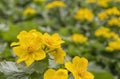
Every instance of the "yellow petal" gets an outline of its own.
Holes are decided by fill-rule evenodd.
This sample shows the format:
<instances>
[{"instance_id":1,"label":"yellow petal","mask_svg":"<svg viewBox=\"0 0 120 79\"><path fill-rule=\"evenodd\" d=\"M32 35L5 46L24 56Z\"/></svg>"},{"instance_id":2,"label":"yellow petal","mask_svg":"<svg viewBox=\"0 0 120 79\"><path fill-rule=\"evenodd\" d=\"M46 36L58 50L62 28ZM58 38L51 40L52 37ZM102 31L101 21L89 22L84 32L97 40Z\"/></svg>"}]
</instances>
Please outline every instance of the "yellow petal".
<instances>
[{"instance_id":1,"label":"yellow petal","mask_svg":"<svg viewBox=\"0 0 120 79\"><path fill-rule=\"evenodd\" d=\"M12 42L10 46L18 46L19 44L19 42L13 42L13 44Z\"/></svg>"},{"instance_id":2,"label":"yellow petal","mask_svg":"<svg viewBox=\"0 0 120 79\"><path fill-rule=\"evenodd\" d=\"M89 61L85 58L80 58L79 56L75 56L72 61L73 63L76 68L76 70L80 71L84 71L87 70L88 62Z\"/></svg>"},{"instance_id":3,"label":"yellow petal","mask_svg":"<svg viewBox=\"0 0 120 79\"><path fill-rule=\"evenodd\" d=\"M85 79L94 79L94 77L92 73L86 71L86 72L82 74L82 78Z\"/></svg>"},{"instance_id":4,"label":"yellow petal","mask_svg":"<svg viewBox=\"0 0 120 79\"><path fill-rule=\"evenodd\" d=\"M40 51L34 53L35 55L35 60L40 60L45 58L46 57L46 53L41 49Z\"/></svg>"},{"instance_id":5,"label":"yellow petal","mask_svg":"<svg viewBox=\"0 0 120 79\"><path fill-rule=\"evenodd\" d=\"M58 70L57 70L55 74L54 79L68 79L68 71L64 69L60 69Z\"/></svg>"},{"instance_id":6,"label":"yellow petal","mask_svg":"<svg viewBox=\"0 0 120 79\"><path fill-rule=\"evenodd\" d=\"M17 55L19 57L23 55L24 53L25 55L25 51L20 47L22 46L16 46L18 47L14 47L13 50L16 56Z\"/></svg>"},{"instance_id":7,"label":"yellow petal","mask_svg":"<svg viewBox=\"0 0 120 79\"><path fill-rule=\"evenodd\" d=\"M58 50L57 48L55 52L51 52L51 55L54 56L55 62L57 62L61 64L65 63L64 62L64 58L66 55L66 54L62 48L58 48Z\"/></svg>"},{"instance_id":8,"label":"yellow petal","mask_svg":"<svg viewBox=\"0 0 120 79\"><path fill-rule=\"evenodd\" d=\"M24 56L20 57L17 61L17 63L19 63L26 60L27 58L27 56Z\"/></svg>"},{"instance_id":9,"label":"yellow petal","mask_svg":"<svg viewBox=\"0 0 120 79\"><path fill-rule=\"evenodd\" d=\"M26 65L29 66L34 62L34 59L30 57L29 58L25 60Z\"/></svg>"},{"instance_id":10,"label":"yellow petal","mask_svg":"<svg viewBox=\"0 0 120 79\"><path fill-rule=\"evenodd\" d=\"M56 72L54 69L48 69L44 74L44 79L53 79L54 76Z\"/></svg>"},{"instance_id":11,"label":"yellow petal","mask_svg":"<svg viewBox=\"0 0 120 79\"><path fill-rule=\"evenodd\" d=\"M74 70L74 68L71 62L66 62L65 67L66 68L70 71L73 72Z\"/></svg>"}]
</instances>

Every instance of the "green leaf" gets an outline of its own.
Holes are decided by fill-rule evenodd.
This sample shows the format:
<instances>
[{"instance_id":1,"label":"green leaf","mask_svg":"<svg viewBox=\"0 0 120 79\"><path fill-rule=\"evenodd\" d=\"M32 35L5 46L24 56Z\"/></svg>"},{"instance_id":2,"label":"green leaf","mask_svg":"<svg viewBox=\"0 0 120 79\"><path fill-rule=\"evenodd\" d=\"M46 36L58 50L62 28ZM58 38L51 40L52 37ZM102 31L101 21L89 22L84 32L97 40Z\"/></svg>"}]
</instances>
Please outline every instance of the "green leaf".
<instances>
[{"instance_id":1,"label":"green leaf","mask_svg":"<svg viewBox=\"0 0 120 79\"><path fill-rule=\"evenodd\" d=\"M40 74L44 73L44 72L48 67L48 59L46 58L43 60L42 60L35 62L34 68L37 73L42 73Z\"/></svg>"},{"instance_id":2,"label":"green leaf","mask_svg":"<svg viewBox=\"0 0 120 79\"><path fill-rule=\"evenodd\" d=\"M92 72L95 78L96 79L114 79L112 75L110 73L106 72Z\"/></svg>"}]
</instances>

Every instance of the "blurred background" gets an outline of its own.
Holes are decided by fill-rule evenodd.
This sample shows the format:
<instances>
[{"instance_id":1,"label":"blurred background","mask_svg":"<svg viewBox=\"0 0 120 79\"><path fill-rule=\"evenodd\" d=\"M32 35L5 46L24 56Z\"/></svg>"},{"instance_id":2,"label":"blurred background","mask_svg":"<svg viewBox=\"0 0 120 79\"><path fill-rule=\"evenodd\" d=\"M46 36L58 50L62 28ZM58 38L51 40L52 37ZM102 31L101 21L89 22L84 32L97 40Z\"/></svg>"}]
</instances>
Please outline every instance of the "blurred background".
<instances>
[{"instance_id":1,"label":"blurred background","mask_svg":"<svg viewBox=\"0 0 120 79\"><path fill-rule=\"evenodd\" d=\"M11 50L10 44L14 41L18 41L17 40L16 36L18 35L20 31L24 30L28 31L32 29L35 29L43 33L47 32L51 34L56 33L58 33L65 42L63 45L63 48L70 57L73 57L77 55L81 57L86 57L89 61L89 66L88 70L92 72L95 76L95 79L120 79L120 26L120 0L0 0L0 61L15 61L15 57ZM5 79L2 73L0 73L0 79Z\"/></svg>"}]
</instances>

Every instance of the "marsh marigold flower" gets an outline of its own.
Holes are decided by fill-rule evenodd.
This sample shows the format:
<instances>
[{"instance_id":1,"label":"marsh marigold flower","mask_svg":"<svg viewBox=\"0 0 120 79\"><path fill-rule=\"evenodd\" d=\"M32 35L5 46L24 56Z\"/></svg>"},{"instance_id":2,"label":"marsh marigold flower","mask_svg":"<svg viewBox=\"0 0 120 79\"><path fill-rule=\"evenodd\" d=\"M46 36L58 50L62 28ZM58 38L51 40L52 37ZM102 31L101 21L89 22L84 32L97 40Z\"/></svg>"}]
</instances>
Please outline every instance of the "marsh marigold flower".
<instances>
[{"instance_id":1,"label":"marsh marigold flower","mask_svg":"<svg viewBox=\"0 0 120 79\"><path fill-rule=\"evenodd\" d=\"M116 26L120 27L120 17L118 18L113 18L108 21L108 24L112 26Z\"/></svg>"},{"instance_id":2,"label":"marsh marigold flower","mask_svg":"<svg viewBox=\"0 0 120 79\"><path fill-rule=\"evenodd\" d=\"M66 68L73 74L74 78L75 79L94 79L94 76L92 75L93 74L87 71L88 61L86 58L81 58L77 56L75 56L72 60L72 62L67 62L65 65Z\"/></svg>"},{"instance_id":3,"label":"marsh marigold flower","mask_svg":"<svg viewBox=\"0 0 120 79\"><path fill-rule=\"evenodd\" d=\"M46 32L43 36L45 45L49 47L50 49L59 48L61 47L61 45L64 41L60 38L59 34L56 33L52 35L50 35L47 33Z\"/></svg>"},{"instance_id":4,"label":"marsh marigold flower","mask_svg":"<svg viewBox=\"0 0 120 79\"><path fill-rule=\"evenodd\" d=\"M52 2L47 4L46 8L49 9L56 7L65 7L65 3L61 1L54 1Z\"/></svg>"},{"instance_id":5,"label":"marsh marigold flower","mask_svg":"<svg viewBox=\"0 0 120 79\"><path fill-rule=\"evenodd\" d=\"M56 33L52 35L47 34L49 33L45 33L44 36L43 35L45 45L47 46L46 49L49 53L49 54L53 56L55 60L55 62L62 63L64 62L64 58L66 55L66 54L62 48L61 49L61 44L64 42L57 33Z\"/></svg>"},{"instance_id":6,"label":"marsh marigold flower","mask_svg":"<svg viewBox=\"0 0 120 79\"><path fill-rule=\"evenodd\" d=\"M107 48L106 46L106 50L110 51L119 50L120 50L120 38L117 40L109 42Z\"/></svg>"},{"instance_id":7,"label":"marsh marigold flower","mask_svg":"<svg viewBox=\"0 0 120 79\"><path fill-rule=\"evenodd\" d=\"M72 40L76 43L85 43L87 41L87 37L83 36L85 35L74 33L76 34L74 34L71 36Z\"/></svg>"},{"instance_id":8,"label":"marsh marigold flower","mask_svg":"<svg viewBox=\"0 0 120 79\"><path fill-rule=\"evenodd\" d=\"M68 79L68 71L64 69L60 69L56 71L57 70L52 69L48 69L44 74L44 79Z\"/></svg>"},{"instance_id":9,"label":"marsh marigold flower","mask_svg":"<svg viewBox=\"0 0 120 79\"><path fill-rule=\"evenodd\" d=\"M23 11L23 16L32 15L34 15L36 13L35 9L29 7L27 8Z\"/></svg>"},{"instance_id":10,"label":"marsh marigold flower","mask_svg":"<svg viewBox=\"0 0 120 79\"><path fill-rule=\"evenodd\" d=\"M75 19L81 20L84 21L82 20L92 21L94 16L94 15L90 9L86 8L83 8L79 9L76 13L74 17L75 17Z\"/></svg>"},{"instance_id":11,"label":"marsh marigold flower","mask_svg":"<svg viewBox=\"0 0 120 79\"><path fill-rule=\"evenodd\" d=\"M29 66L36 60L41 60L45 58L46 56L45 52L43 50L43 35L39 32L35 30L32 30L28 32L24 31L20 32L20 33L17 37L19 40L19 42L14 42L10 45L13 46L13 50L16 56L17 54L18 57L17 63L19 63L23 61L25 61L26 65Z\"/></svg>"}]
</instances>

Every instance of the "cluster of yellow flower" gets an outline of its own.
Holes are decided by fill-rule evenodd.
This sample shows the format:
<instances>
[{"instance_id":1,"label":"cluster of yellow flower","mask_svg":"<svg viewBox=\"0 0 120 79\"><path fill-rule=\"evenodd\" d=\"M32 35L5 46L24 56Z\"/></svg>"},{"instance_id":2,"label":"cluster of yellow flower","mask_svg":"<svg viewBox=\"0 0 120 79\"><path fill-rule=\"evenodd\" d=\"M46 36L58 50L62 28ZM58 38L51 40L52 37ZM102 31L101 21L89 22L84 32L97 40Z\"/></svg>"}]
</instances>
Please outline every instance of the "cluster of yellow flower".
<instances>
[{"instance_id":1,"label":"cluster of yellow flower","mask_svg":"<svg viewBox=\"0 0 120 79\"><path fill-rule=\"evenodd\" d=\"M63 64L64 62L64 58L66 55L66 54L61 47L61 45L64 41L61 39L57 33L56 33L52 35L47 34L49 33L45 33L43 34L35 30L32 30L28 32L26 31L24 31L20 32L20 33L17 37L19 40L19 42L13 42L11 45L13 48L14 53L19 57L17 61L17 63L19 63L23 61L25 61L26 65L29 66L35 61L41 60L45 58L47 53L49 55L50 55L54 57L55 61ZM65 68L67 69L63 69L61 68L57 70L57 71L53 69L48 69L44 74L44 79L68 79L68 71L70 71L73 75L75 79L94 79L94 77L91 73L87 71L88 61L87 59L82 57L83 58L81 58L77 56L75 56L72 60L72 62L69 61L65 62Z\"/></svg>"},{"instance_id":2,"label":"cluster of yellow flower","mask_svg":"<svg viewBox=\"0 0 120 79\"><path fill-rule=\"evenodd\" d=\"M118 18L113 18L108 21L108 24L112 26L114 25L120 27L120 17Z\"/></svg>"},{"instance_id":3,"label":"cluster of yellow flower","mask_svg":"<svg viewBox=\"0 0 120 79\"><path fill-rule=\"evenodd\" d=\"M85 37L85 36L81 34L76 33L71 36L72 40L76 43L85 43L87 41L87 37Z\"/></svg>"},{"instance_id":4,"label":"cluster of yellow flower","mask_svg":"<svg viewBox=\"0 0 120 79\"><path fill-rule=\"evenodd\" d=\"M109 42L107 47L106 48L107 52L108 51L120 50L120 38L117 40Z\"/></svg>"},{"instance_id":5,"label":"cluster of yellow flower","mask_svg":"<svg viewBox=\"0 0 120 79\"><path fill-rule=\"evenodd\" d=\"M111 8L104 10L106 11L101 12L98 14L98 18L101 20L105 20L106 19L111 15L120 16L120 11L117 7L113 7Z\"/></svg>"},{"instance_id":6,"label":"cluster of yellow flower","mask_svg":"<svg viewBox=\"0 0 120 79\"><path fill-rule=\"evenodd\" d=\"M83 8L79 9L76 13L74 17L76 18L74 19L83 20L92 21L94 17L94 15L90 9L86 8Z\"/></svg>"},{"instance_id":7,"label":"cluster of yellow flower","mask_svg":"<svg viewBox=\"0 0 120 79\"><path fill-rule=\"evenodd\" d=\"M29 7L25 9L23 13L23 16L32 15L34 15L36 13L35 9Z\"/></svg>"},{"instance_id":8,"label":"cluster of yellow flower","mask_svg":"<svg viewBox=\"0 0 120 79\"><path fill-rule=\"evenodd\" d=\"M105 38L112 38L116 40L120 38L119 37L115 32L110 31L110 29L105 27L101 27L95 31L95 35L98 37L101 36Z\"/></svg>"},{"instance_id":9,"label":"cluster of yellow flower","mask_svg":"<svg viewBox=\"0 0 120 79\"><path fill-rule=\"evenodd\" d=\"M94 4L92 3L96 4L101 7L108 7L109 3L112 2L119 2L120 0L87 0L87 4L88 3L92 4L90 3Z\"/></svg>"},{"instance_id":10,"label":"cluster of yellow flower","mask_svg":"<svg viewBox=\"0 0 120 79\"><path fill-rule=\"evenodd\" d=\"M94 77L91 73L87 71L88 61L86 58L81 58L77 56L75 56L72 60L72 62L66 62L65 64L65 68L67 69L60 69L56 71L53 69L49 69L45 72L44 77L44 79L68 79L68 71L66 70L68 70L73 74L74 78L75 79L94 79Z\"/></svg>"},{"instance_id":11,"label":"cluster of yellow flower","mask_svg":"<svg viewBox=\"0 0 120 79\"><path fill-rule=\"evenodd\" d=\"M46 7L48 9L50 9L56 7L65 7L66 4L64 2L60 1L54 1L52 2L47 4Z\"/></svg>"},{"instance_id":12,"label":"cluster of yellow flower","mask_svg":"<svg viewBox=\"0 0 120 79\"><path fill-rule=\"evenodd\" d=\"M13 49L14 53L20 58L17 61L17 63L19 63L23 61L25 61L26 65L29 66L36 60L41 60L45 58L46 57L46 53L50 52L48 53L53 56L56 62L62 63L64 62L64 58L66 54L62 48L61 49L61 44L65 41L61 40L61 39L57 33L53 34L54 35L50 35L47 33L43 34L43 35L39 32L35 30L32 30L28 32L24 31L20 32L20 33L17 37L19 40L19 42L14 42L10 45L15 47Z\"/></svg>"}]
</instances>

